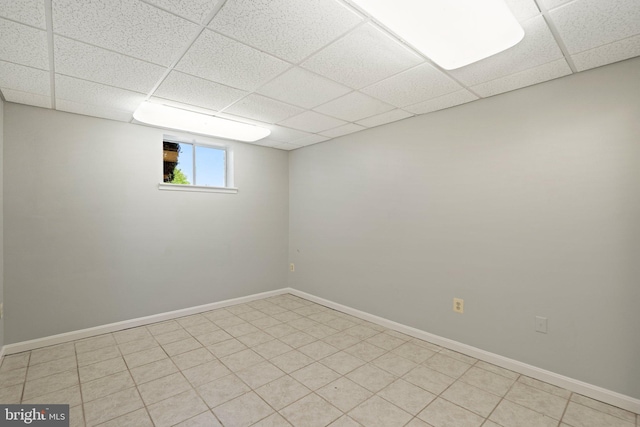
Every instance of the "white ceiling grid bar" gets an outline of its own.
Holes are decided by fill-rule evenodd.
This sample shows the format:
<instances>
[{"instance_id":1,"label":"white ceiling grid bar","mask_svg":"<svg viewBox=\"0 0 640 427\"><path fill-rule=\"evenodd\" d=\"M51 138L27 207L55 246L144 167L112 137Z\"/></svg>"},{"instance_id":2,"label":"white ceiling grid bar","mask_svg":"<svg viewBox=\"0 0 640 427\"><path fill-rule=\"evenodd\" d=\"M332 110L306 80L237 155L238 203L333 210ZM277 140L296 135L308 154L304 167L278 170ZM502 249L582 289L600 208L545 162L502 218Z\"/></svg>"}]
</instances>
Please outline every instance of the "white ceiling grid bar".
<instances>
[{"instance_id":1,"label":"white ceiling grid bar","mask_svg":"<svg viewBox=\"0 0 640 427\"><path fill-rule=\"evenodd\" d=\"M203 23L203 29L195 35L187 47L185 48L180 56L165 73L160 80L154 87L147 96L147 100L150 99L155 92L170 73L191 48L205 30L209 30L215 33L245 45L243 42L227 34L222 33L213 28L209 27L212 21L225 4L226 0L221 0ZM281 76L313 56L320 51L324 49L328 45L324 45L306 56L296 63L292 63L283 58L278 58L284 61L289 62L290 66L285 69L280 73L256 88L255 88L253 92L249 92L245 95L225 107L220 109L219 113L228 113L228 110L244 100L248 97L255 93L259 95L281 103L287 103L279 99L270 97L259 93L259 90ZM345 32L335 39L330 42L329 45L338 41L369 22L369 19L359 14L362 21L352 28ZM255 122L255 118L240 116L235 120L247 119L251 119ZM269 122L263 122L263 124L258 121L258 125L268 124ZM226 117L232 119L233 119L235 115L231 114L231 117ZM149 3L151 5L157 7L155 4ZM305 136L300 139L309 138ZM160 8L170 13L170 11ZM319 77L326 78L318 74ZM131 123L135 120L132 118ZM257 49L254 45L252 47ZM310 70L306 70L308 71L314 73Z\"/></svg>"},{"instance_id":2,"label":"white ceiling grid bar","mask_svg":"<svg viewBox=\"0 0 640 427\"><path fill-rule=\"evenodd\" d=\"M49 56L50 85L51 107L52 109L56 109L55 86L55 74L54 51L53 34L52 11L52 0L44 0L45 4L45 14L47 33L47 37Z\"/></svg>"},{"instance_id":3,"label":"white ceiling grid bar","mask_svg":"<svg viewBox=\"0 0 640 427\"><path fill-rule=\"evenodd\" d=\"M145 101L148 101L161 84L163 83L170 73L191 47L206 28L209 23L224 5L227 0L219 0L216 5L207 17L204 24L197 24L202 26L199 31L193 36L188 44L172 62L158 81L146 96ZM134 121L133 116L130 122ZM157 7L153 4L149 4L152 6Z\"/></svg>"},{"instance_id":4,"label":"white ceiling grid bar","mask_svg":"<svg viewBox=\"0 0 640 427\"><path fill-rule=\"evenodd\" d=\"M0 99L77 113L131 122L132 107L140 100L149 100L270 128L273 134L258 145L293 149L406 118L451 107L640 55L640 3L636 0L505 0L527 33L521 44L461 69L446 71L363 12L349 0L82 0L13 0L0 3Z\"/></svg>"},{"instance_id":5,"label":"white ceiling grid bar","mask_svg":"<svg viewBox=\"0 0 640 427\"><path fill-rule=\"evenodd\" d=\"M570 53L567 48L564 42L560 36L559 32L549 14L549 11L546 7L543 1L538 0L534 0L542 14L548 26L563 54L568 64L571 69L572 73L578 72Z\"/></svg>"},{"instance_id":6,"label":"white ceiling grid bar","mask_svg":"<svg viewBox=\"0 0 640 427\"><path fill-rule=\"evenodd\" d=\"M320 51L326 48L328 46L325 45L305 57L297 63L290 63L291 65L282 72L271 79L265 82L254 90L254 92L262 96L281 102L286 102L276 98L272 98L267 95L261 94L259 91L270 83L288 72L293 69L297 67L309 58L313 56ZM365 20L350 30L346 32L330 43L329 45L334 43L347 36L358 28L364 25L369 21ZM237 103L241 101L248 96L252 94L250 93L244 97L238 100L232 104L226 107L222 112L232 107ZM328 77L320 75L321 74L314 73L321 77L328 79ZM313 73L313 71L305 68L305 70ZM239 43L243 43L237 40Z\"/></svg>"},{"instance_id":7,"label":"white ceiling grid bar","mask_svg":"<svg viewBox=\"0 0 640 427\"><path fill-rule=\"evenodd\" d=\"M480 98L474 91L467 87L461 82L457 80L454 76L448 75L446 71L433 61L421 52L408 43L401 37L383 25L383 24L372 18L369 18L370 21L374 23L381 28L394 38L400 43L421 57L432 66L442 72L446 74L457 83L461 86L469 91L474 95ZM353 4L348 0L340 0L349 5L360 12L364 14L357 5ZM399 74L405 70L404 70L396 74ZM372 83L374 84L378 82Z\"/></svg>"}]
</instances>

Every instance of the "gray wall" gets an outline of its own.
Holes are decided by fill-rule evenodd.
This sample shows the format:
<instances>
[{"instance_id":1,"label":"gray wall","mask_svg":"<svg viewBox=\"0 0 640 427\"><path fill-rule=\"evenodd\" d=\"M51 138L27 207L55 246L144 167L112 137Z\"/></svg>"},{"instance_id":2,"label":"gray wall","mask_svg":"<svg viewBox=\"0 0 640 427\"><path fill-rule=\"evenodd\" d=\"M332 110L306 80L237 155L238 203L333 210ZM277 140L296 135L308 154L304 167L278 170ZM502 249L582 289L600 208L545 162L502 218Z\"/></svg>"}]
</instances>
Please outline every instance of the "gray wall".
<instances>
[{"instance_id":1,"label":"gray wall","mask_svg":"<svg viewBox=\"0 0 640 427\"><path fill-rule=\"evenodd\" d=\"M3 244L4 240L3 236L4 232L3 221L3 212L4 208L3 191L2 192L3 184L4 142L4 101L0 98L0 302L4 301L4 246ZM4 344L4 313L3 317L0 321L0 349Z\"/></svg>"},{"instance_id":2,"label":"gray wall","mask_svg":"<svg viewBox=\"0 0 640 427\"><path fill-rule=\"evenodd\" d=\"M635 397L640 399L640 309L640 58L461 106L377 128L291 152L290 159L290 260L297 265L288 282L295 288L451 339ZM549 334L534 333L535 315L549 318ZM452 297L465 299L465 314L452 312Z\"/></svg>"},{"instance_id":3,"label":"gray wall","mask_svg":"<svg viewBox=\"0 0 640 427\"><path fill-rule=\"evenodd\" d=\"M234 144L236 194L159 191L157 185L161 180L162 130L14 104L5 103L5 276L6 344L286 287L288 264L288 157L287 152L239 143Z\"/></svg>"}]
</instances>

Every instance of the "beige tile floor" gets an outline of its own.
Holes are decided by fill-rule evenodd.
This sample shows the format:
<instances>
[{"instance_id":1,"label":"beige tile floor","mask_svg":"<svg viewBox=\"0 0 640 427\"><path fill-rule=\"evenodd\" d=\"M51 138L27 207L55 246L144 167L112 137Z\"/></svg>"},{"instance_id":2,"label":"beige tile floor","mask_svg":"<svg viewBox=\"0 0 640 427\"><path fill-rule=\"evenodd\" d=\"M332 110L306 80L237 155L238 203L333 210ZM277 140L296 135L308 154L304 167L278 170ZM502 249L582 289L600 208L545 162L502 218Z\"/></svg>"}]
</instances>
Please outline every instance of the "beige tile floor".
<instances>
[{"instance_id":1,"label":"beige tile floor","mask_svg":"<svg viewBox=\"0 0 640 427\"><path fill-rule=\"evenodd\" d=\"M294 426L439 427L640 427L638 415L399 333L290 295L283 295L244 304L5 357L0 369L0 403L63 403L71 405L71 426L136 427Z\"/></svg>"}]
</instances>

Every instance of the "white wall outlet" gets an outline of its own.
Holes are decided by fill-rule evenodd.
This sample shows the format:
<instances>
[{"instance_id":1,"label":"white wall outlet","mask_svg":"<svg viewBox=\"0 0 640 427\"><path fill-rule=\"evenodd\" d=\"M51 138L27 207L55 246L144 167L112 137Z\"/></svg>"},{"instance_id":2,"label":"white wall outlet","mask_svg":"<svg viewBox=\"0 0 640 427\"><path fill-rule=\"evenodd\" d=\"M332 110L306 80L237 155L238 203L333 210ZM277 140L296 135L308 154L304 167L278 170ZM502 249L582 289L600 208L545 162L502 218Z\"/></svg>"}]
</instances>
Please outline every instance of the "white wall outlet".
<instances>
[{"instance_id":1,"label":"white wall outlet","mask_svg":"<svg viewBox=\"0 0 640 427\"><path fill-rule=\"evenodd\" d=\"M464 300L459 298L454 298L453 301L453 311L460 314L464 313Z\"/></svg>"},{"instance_id":2,"label":"white wall outlet","mask_svg":"<svg viewBox=\"0 0 640 427\"><path fill-rule=\"evenodd\" d=\"M536 332L538 332L546 334L548 330L547 325L547 318L538 316L536 316L535 319L535 328Z\"/></svg>"},{"instance_id":3,"label":"white wall outlet","mask_svg":"<svg viewBox=\"0 0 640 427\"><path fill-rule=\"evenodd\" d=\"M290 271L293 272L295 271L295 267L294 263L291 263L290 266Z\"/></svg>"}]
</instances>

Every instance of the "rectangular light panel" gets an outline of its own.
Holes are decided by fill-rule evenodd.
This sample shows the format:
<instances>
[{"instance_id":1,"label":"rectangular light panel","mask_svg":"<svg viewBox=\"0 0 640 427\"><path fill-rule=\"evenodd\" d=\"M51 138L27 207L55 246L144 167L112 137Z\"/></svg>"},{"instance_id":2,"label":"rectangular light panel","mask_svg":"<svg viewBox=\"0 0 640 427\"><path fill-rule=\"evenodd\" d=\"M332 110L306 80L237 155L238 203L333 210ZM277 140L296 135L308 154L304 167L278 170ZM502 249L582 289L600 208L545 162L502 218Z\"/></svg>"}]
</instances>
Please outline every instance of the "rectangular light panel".
<instances>
[{"instance_id":1,"label":"rectangular light panel","mask_svg":"<svg viewBox=\"0 0 640 427\"><path fill-rule=\"evenodd\" d=\"M456 69L496 54L517 44L524 36L524 31L503 0L350 0L359 8L446 70Z\"/></svg>"},{"instance_id":2,"label":"rectangular light panel","mask_svg":"<svg viewBox=\"0 0 640 427\"><path fill-rule=\"evenodd\" d=\"M222 138L247 142L253 142L266 137L271 133L269 129L221 118L185 110L160 104L148 102L143 102L134 113L133 116L137 121L157 126L208 135Z\"/></svg>"}]
</instances>

